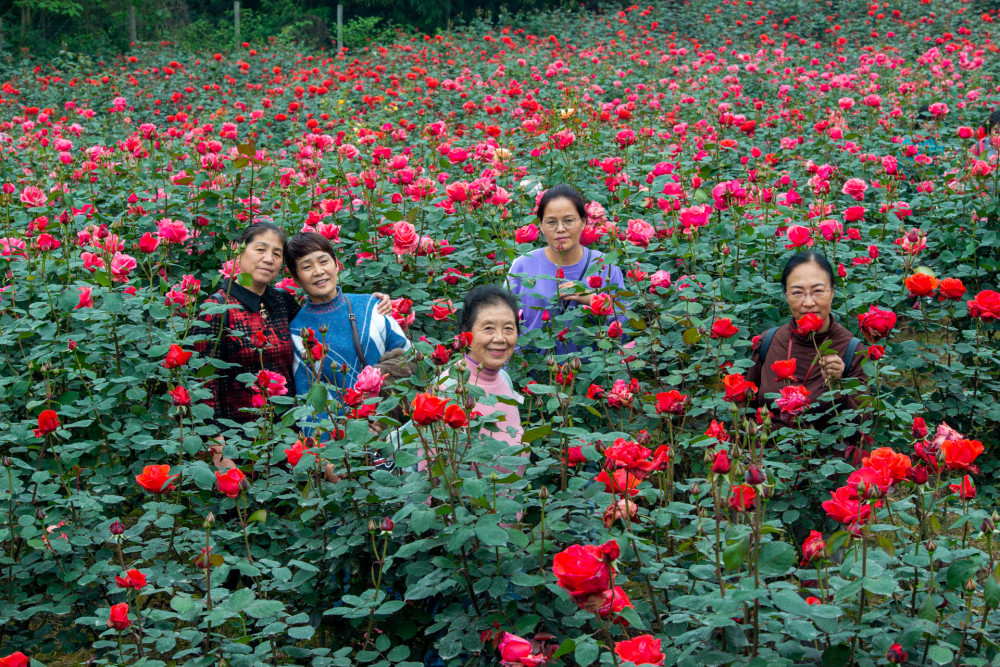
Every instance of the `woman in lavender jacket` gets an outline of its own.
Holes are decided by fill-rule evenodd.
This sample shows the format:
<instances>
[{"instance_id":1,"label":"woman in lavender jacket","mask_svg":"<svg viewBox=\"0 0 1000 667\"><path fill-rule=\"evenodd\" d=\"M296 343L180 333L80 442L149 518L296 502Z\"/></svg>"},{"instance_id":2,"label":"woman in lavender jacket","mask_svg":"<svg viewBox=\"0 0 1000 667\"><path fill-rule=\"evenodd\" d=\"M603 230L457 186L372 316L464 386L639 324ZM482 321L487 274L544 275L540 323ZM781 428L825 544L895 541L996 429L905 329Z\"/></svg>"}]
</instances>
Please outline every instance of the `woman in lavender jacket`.
<instances>
[{"instance_id":1,"label":"woman in lavender jacket","mask_svg":"<svg viewBox=\"0 0 1000 667\"><path fill-rule=\"evenodd\" d=\"M570 310L583 306L590 307L597 292L610 293L624 288L623 272L616 266L606 263L603 252L581 245L580 239L587 222L585 203L580 193L565 184L546 189L539 201L536 216L547 245L520 257L513 262L507 277L508 289L518 297L522 306L521 319L524 331L530 331L550 325L557 335L567 325L556 322L556 318ZM554 354L565 354L579 351L580 347L572 342L558 340ZM621 305L616 302L614 316L622 316Z\"/></svg>"}]
</instances>

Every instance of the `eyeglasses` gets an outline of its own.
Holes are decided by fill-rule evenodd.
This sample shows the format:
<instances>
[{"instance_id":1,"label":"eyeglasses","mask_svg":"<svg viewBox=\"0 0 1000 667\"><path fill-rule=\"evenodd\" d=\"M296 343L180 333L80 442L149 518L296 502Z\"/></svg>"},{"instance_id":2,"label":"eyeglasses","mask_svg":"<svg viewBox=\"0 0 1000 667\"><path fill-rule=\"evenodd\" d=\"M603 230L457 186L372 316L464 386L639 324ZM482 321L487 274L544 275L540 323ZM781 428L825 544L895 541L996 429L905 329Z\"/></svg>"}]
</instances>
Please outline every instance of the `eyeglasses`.
<instances>
[{"instance_id":1,"label":"eyeglasses","mask_svg":"<svg viewBox=\"0 0 1000 667\"><path fill-rule=\"evenodd\" d=\"M814 289L808 292L797 289L786 292L788 299L792 301L802 301L808 296L814 301L822 299L829 295L833 291L829 288L824 287Z\"/></svg>"},{"instance_id":2,"label":"eyeglasses","mask_svg":"<svg viewBox=\"0 0 1000 667\"><path fill-rule=\"evenodd\" d=\"M546 220L541 223L542 228L548 231L555 231L560 225L566 230L572 229L580 222L580 218L576 217L571 218L567 218L560 220Z\"/></svg>"}]
</instances>

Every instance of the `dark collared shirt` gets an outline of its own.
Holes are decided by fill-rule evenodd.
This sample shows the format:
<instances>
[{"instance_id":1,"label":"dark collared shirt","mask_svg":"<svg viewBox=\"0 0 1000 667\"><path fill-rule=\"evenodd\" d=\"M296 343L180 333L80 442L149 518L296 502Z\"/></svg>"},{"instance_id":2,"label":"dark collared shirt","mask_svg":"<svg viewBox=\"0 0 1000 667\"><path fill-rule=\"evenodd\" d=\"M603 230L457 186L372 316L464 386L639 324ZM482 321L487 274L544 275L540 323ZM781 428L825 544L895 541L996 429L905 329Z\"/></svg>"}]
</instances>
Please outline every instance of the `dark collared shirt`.
<instances>
[{"instance_id":1,"label":"dark collared shirt","mask_svg":"<svg viewBox=\"0 0 1000 667\"><path fill-rule=\"evenodd\" d=\"M257 373L262 370L274 371L285 377L289 396L294 394L293 349L289 324L299 310L299 305L293 296L269 285L263 295L258 295L236 283L224 283L220 290L207 299L206 303L237 305L224 313L203 314L198 318L209 325L201 331L207 333L207 339L194 345L199 355L207 355L238 366L216 371L215 377L207 385L212 391L213 397L207 403L213 408L216 420L227 419L242 423L255 419L258 411L244 412L243 408L250 408L255 394L250 388L235 379L242 373ZM252 335L261 332L266 340L263 348L255 347L251 341Z\"/></svg>"}]
</instances>

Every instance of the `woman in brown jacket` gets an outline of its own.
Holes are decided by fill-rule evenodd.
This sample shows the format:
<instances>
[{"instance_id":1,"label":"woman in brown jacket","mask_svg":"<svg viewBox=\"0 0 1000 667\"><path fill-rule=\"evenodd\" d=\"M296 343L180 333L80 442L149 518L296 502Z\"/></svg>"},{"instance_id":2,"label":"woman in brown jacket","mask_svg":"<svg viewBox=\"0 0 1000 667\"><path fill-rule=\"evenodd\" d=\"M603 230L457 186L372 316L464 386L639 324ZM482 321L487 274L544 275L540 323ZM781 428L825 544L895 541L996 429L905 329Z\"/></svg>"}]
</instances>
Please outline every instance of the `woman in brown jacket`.
<instances>
[{"instance_id":1,"label":"woman in brown jacket","mask_svg":"<svg viewBox=\"0 0 1000 667\"><path fill-rule=\"evenodd\" d=\"M864 382L866 377L862 368L864 349L859 349L860 341L831 314L834 295L834 272L828 260L821 254L811 251L798 253L787 261L780 280L792 316L792 320L782 326L771 329L755 338L752 356L754 363L746 378L759 386L755 406L772 409L774 420L790 426L795 422L794 410L775 410L775 394L780 394L785 387L804 386L808 391L809 406L805 411L807 421L809 415L823 415L810 424L823 431L834 415L829 411L832 401L822 399L822 395L841 378L852 378ZM841 396L836 399L836 412L857 409L857 403L853 397ZM821 355L818 351L828 340L830 351ZM809 319L814 323L810 332Z\"/></svg>"}]
</instances>

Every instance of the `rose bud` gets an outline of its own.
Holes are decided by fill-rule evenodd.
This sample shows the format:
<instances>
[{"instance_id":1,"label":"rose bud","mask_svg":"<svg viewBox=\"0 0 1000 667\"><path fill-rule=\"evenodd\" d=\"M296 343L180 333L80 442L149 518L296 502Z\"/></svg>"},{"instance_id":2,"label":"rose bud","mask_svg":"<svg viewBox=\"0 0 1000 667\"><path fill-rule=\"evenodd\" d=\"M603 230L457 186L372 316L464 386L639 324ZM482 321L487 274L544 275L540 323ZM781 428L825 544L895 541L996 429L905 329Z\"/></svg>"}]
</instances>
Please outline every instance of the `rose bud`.
<instances>
[{"instance_id":1,"label":"rose bud","mask_svg":"<svg viewBox=\"0 0 1000 667\"><path fill-rule=\"evenodd\" d=\"M731 468L731 465L728 454L725 450L720 450L715 455L712 464L712 472L716 474L728 474Z\"/></svg>"},{"instance_id":2,"label":"rose bud","mask_svg":"<svg viewBox=\"0 0 1000 667\"><path fill-rule=\"evenodd\" d=\"M696 498L700 497L701 493L701 489L699 483L694 483L690 488L689 492L692 498Z\"/></svg>"},{"instance_id":3,"label":"rose bud","mask_svg":"<svg viewBox=\"0 0 1000 667\"><path fill-rule=\"evenodd\" d=\"M389 516L385 516L380 525L380 530L384 533L392 534L394 527L394 523Z\"/></svg>"},{"instance_id":4,"label":"rose bud","mask_svg":"<svg viewBox=\"0 0 1000 667\"><path fill-rule=\"evenodd\" d=\"M117 536L123 534L125 530L125 526L119 520L115 520L110 524L109 529L111 534Z\"/></svg>"},{"instance_id":5,"label":"rose bud","mask_svg":"<svg viewBox=\"0 0 1000 667\"><path fill-rule=\"evenodd\" d=\"M886 655L886 659L892 664L900 664L905 662L908 658L908 653L905 651L899 643L891 645Z\"/></svg>"},{"instance_id":6,"label":"rose bud","mask_svg":"<svg viewBox=\"0 0 1000 667\"><path fill-rule=\"evenodd\" d=\"M969 578L965 583L964 588L966 592L970 593L974 593L976 589L976 583L975 578Z\"/></svg>"},{"instance_id":7,"label":"rose bud","mask_svg":"<svg viewBox=\"0 0 1000 667\"><path fill-rule=\"evenodd\" d=\"M922 417L914 417L911 432L914 438L920 440L926 437L928 430L925 421Z\"/></svg>"},{"instance_id":8,"label":"rose bud","mask_svg":"<svg viewBox=\"0 0 1000 667\"><path fill-rule=\"evenodd\" d=\"M985 533L991 533L995 531L995 524L993 520L989 517L985 517L981 524L980 530Z\"/></svg>"},{"instance_id":9,"label":"rose bud","mask_svg":"<svg viewBox=\"0 0 1000 667\"><path fill-rule=\"evenodd\" d=\"M43 520L45 519L47 515L45 511L41 508L37 508L34 515L37 520Z\"/></svg>"},{"instance_id":10,"label":"rose bud","mask_svg":"<svg viewBox=\"0 0 1000 667\"><path fill-rule=\"evenodd\" d=\"M378 530L378 526L374 520L375 519L371 519L369 520L368 529L370 533L372 533L376 532Z\"/></svg>"},{"instance_id":11,"label":"rose bud","mask_svg":"<svg viewBox=\"0 0 1000 667\"><path fill-rule=\"evenodd\" d=\"M540 500L545 501L550 497L550 493L547 488L544 484L539 490L539 496Z\"/></svg>"},{"instance_id":12,"label":"rose bud","mask_svg":"<svg viewBox=\"0 0 1000 667\"><path fill-rule=\"evenodd\" d=\"M208 529L212 528L215 524L215 520L214 513L209 512L205 519L203 523L203 528Z\"/></svg>"},{"instance_id":13,"label":"rose bud","mask_svg":"<svg viewBox=\"0 0 1000 667\"><path fill-rule=\"evenodd\" d=\"M929 476L927 469L922 466L915 466L910 469L907 475L911 481L918 485L922 485L927 483Z\"/></svg>"},{"instance_id":14,"label":"rose bud","mask_svg":"<svg viewBox=\"0 0 1000 667\"><path fill-rule=\"evenodd\" d=\"M929 553L934 553L937 548L937 543L932 539L930 539L925 542L925 547Z\"/></svg>"},{"instance_id":15,"label":"rose bud","mask_svg":"<svg viewBox=\"0 0 1000 667\"><path fill-rule=\"evenodd\" d=\"M766 474L755 465L751 464L745 475L745 483L752 485L759 485L766 482Z\"/></svg>"}]
</instances>

